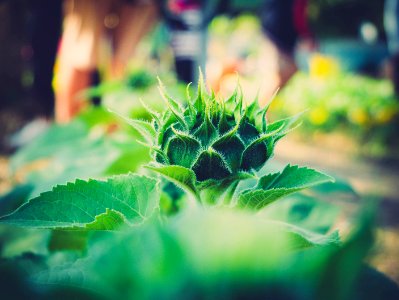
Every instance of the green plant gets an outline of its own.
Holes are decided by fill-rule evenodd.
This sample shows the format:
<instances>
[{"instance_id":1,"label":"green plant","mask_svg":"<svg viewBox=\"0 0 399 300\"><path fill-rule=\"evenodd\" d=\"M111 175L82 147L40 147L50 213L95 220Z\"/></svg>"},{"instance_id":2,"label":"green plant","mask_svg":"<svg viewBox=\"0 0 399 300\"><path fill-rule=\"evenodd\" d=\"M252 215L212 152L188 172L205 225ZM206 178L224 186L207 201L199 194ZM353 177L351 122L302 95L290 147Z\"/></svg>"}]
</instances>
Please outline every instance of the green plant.
<instances>
[{"instance_id":1,"label":"green plant","mask_svg":"<svg viewBox=\"0 0 399 300\"><path fill-rule=\"evenodd\" d=\"M170 108L161 115L148 111L154 118L153 122L127 119L141 134L153 153L153 163L147 167L159 173L193 195L184 200L204 204L178 208L179 217L171 216L161 202L166 190L173 199L174 191L170 184L165 185L156 178L132 173L114 176L104 180L95 179L81 180L58 186L28 201L12 213L0 218L0 223L37 229L33 231L11 227L0 227L0 246L2 258L0 262L0 284L6 283L4 290L16 285L24 288L10 291L15 295L28 291L23 297L95 299L200 299L207 298L230 299L233 295L240 299L260 297L299 299L341 299L358 298L356 286L363 258L371 244L371 222L366 220L354 236L340 247L338 232L329 230L335 214L328 205L320 206L306 198L298 198L295 205L274 214L278 219L255 213L280 198L293 192L322 183L333 181L331 177L310 169L287 165L282 172L258 175L273 153L274 144L290 130L297 117L268 124L265 118L266 109L258 109L256 102L245 107L241 92L237 92L225 103L206 93L200 81L198 96L184 108L162 91ZM379 295L396 295L396 286L389 282ZM283 220L301 220L302 228ZM229 150L240 150L233 153L238 161L230 158ZM203 177L205 167L212 168L212 172ZM175 156L168 148L172 145L179 155ZM193 144L198 145L196 152L188 150ZM228 207L221 208L211 204Z\"/></svg>"},{"instance_id":2,"label":"green plant","mask_svg":"<svg viewBox=\"0 0 399 300\"><path fill-rule=\"evenodd\" d=\"M268 107L260 108L256 100L249 105L244 104L242 90L238 87L230 98L225 101L217 98L215 94L208 94L200 79L197 96L193 101L187 91L187 107L183 106L168 95L161 84L161 93L169 108L161 115L148 109L153 118L151 123L138 120L127 120L141 134L145 144L153 151L154 161L148 168L159 173L190 192L201 202L211 204L231 204L234 194L239 182L246 179L256 178L256 172L260 170L273 155L275 144L291 130L299 115L294 117L277 121L269 124L266 118ZM253 189L244 191L238 196L237 206L259 209L281 197L300 189L332 180L332 178L313 170L288 165L282 173L269 174L258 179L258 183Z\"/></svg>"},{"instance_id":3,"label":"green plant","mask_svg":"<svg viewBox=\"0 0 399 300\"><path fill-rule=\"evenodd\" d=\"M154 80L155 79L153 75L147 71L143 69L138 69L130 72L124 80L114 81L110 81L103 83L100 85L89 89L84 92L84 95L89 98L96 97L100 97L106 94L119 91L125 89L132 91L144 91L148 89L155 83Z\"/></svg>"},{"instance_id":4,"label":"green plant","mask_svg":"<svg viewBox=\"0 0 399 300\"><path fill-rule=\"evenodd\" d=\"M318 132L326 133L339 131L343 132L359 145L360 152L373 155L390 154L389 149L394 154L398 147L395 136L399 120L399 103L395 97L391 83L387 80L375 79L348 73L342 73L316 78L303 73L298 73L281 92L273 103L273 111L275 115L286 115L298 111L309 109L302 119L303 123L300 131L304 132L307 138Z\"/></svg>"},{"instance_id":5,"label":"green plant","mask_svg":"<svg viewBox=\"0 0 399 300\"><path fill-rule=\"evenodd\" d=\"M283 171L258 177L256 171L260 170L272 155L275 143L289 131L298 116L268 124L266 117L267 108L260 109L256 101L246 107L240 88L226 101L218 100L215 95L206 93L202 80L199 81L197 98L193 102L187 91L187 108L183 106L166 94L162 85L160 91L169 108L161 115L147 108L149 114L153 116L152 123L139 120L126 119L142 136L153 153L153 162L148 168L159 173L190 193L202 204L217 204L244 209L259 210L280 198L296 191L333 180L331 177L311 169L287 165ZM64 228L90 228L95 224L96 229L105 229L116 228L125 223L134 225L143 222L155 211L159 204L151 205L151 210L139 211L145 207L145 197L158 198L160 197L148 194L150 190L159 190L152 179L132 174L117 176L104 182L96 180L80 181L63 186L56 187L50 192L44 193L26 203L11 215L1 218L1 222L37 227ZM235 192L239 183L247 179L255 180L253 187ZM63 207L64 214L59 214L52 201ZM98 217L101 222L98 226ZM106 218L107 223L102 222Z\"/></svg>"}]
</instances>

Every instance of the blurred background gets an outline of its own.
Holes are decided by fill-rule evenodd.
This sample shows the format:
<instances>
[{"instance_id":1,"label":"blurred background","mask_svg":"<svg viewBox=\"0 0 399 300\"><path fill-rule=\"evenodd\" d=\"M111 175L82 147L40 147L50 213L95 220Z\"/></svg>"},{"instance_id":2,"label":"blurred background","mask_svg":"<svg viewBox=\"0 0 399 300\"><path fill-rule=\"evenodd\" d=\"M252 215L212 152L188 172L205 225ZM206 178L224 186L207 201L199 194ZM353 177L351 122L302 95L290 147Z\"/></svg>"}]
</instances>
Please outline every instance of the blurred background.
<instances>
[{"instance_id":1,"label":"blurred background","mask_svg":"<svg viewBox=\"0 0 399 300\"><path fill-rule=\"evenodd\" d=\"M264 106L274 97L268 118L272 120L303 112L303 124L289 135L276 149L276 164L294 163L318 168L338 178L352 187L355 194L349 197L332 197L323 200L338 206L347 217L368 199L379 202L377 242L369 261L399 284L399 138L399 48L398 1L330 0L216 0L212 1L90 0L1 0L0 5L0 170L1 216L30 197L76 178L100 177L135 170L142 163L148 161L148 152L133 141L135 135L108 112L108 108L130 117L148 118L142 107L141 101L155 110L162 110L164 105L158 93L156 76L160 77L171 94L179 99L184 99L187 82L195 83L199 76L198 66L202 69L208 86L223 98L233 93L238 77L247 101L257 101ZM340 218L335 226L345 229L348 218Z\"/></svg>"}]
</instances>

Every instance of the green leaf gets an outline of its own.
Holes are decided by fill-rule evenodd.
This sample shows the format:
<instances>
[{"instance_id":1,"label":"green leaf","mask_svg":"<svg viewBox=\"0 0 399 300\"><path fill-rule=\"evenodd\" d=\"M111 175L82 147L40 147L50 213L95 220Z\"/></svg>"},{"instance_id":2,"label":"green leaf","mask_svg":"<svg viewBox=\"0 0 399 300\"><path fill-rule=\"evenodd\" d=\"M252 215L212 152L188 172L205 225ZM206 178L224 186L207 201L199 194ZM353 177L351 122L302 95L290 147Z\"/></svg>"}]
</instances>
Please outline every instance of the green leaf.
<instances>
[{"instance_id":1,"label":"green leaf","mask_svg":"<svg viewBox=\"0 0 399 300\"><path fill-rule=\"evenodd\" d=\"M96 230L114 230L118 229L124 225L129 223L126 219L123 214L115 210L109 209L107 208L105 213L96 216L94 222L90 223L85 226L87 229Z\"/></svg>"},{"instance_id":2,"label":"green leaf","mask_svg":"<svg viewBox=\"0 0 399 300\"><path fill-rule=\"evenodd\" d=\"M262 211L262 215L268 219L281 221L298 226L305 229L322 234L328 233L335 223L338 215L340 211L338 207L329 202L320 200L303 194L299 192L283 198L273 205Z\"/></svg>"},{"instance_id":3,"label":"green leaf","mask_svg":"<svg viewBox=\"0 0 399 300\"><path fill-rule=\"evenodd\" d=\"M265 190L259 189L257 190L247 191L242 193L239 197L237 205L240 208L254 210L259 210L278 199L298 190L277 189Z\"/></svg>"},{"instance_id":4,"label":"green leaf","mask_svg":"<svg viewBox=\"0 0 399 300\"><path fill-rule=\"evenodd\" d=\"M145 111L156 121L158 125L161 124L160 117L161 119L161 114L156 111L155 111L151 108L145 103L140 99L139 100L140 102Z\"/></svg>"},{"instance_id":5,"label":"green leaf","mask_svg":"<svg viewBox=\"0 0 399 300\"><path fill-rule=\"evenodd\" d=\"M277 228L280 228L282 234L285 234L289 240L291 249L303 249L311 247L320 246L329 246L333 245L338 246L340 243L340 239L338 231L334 231L330 234L326 235L317 233L301 228L297 226L282 222L276 222ZM270 225L275 222L270 221Z\"/></svg>"},{"instance_id":6,"label":"green leaf","mask_svg":"<svg viewBox=\"0 0 399 300\"><path fill-rule=\"evenodd\" d=\"M140 135L144 138L147 143L151 145L154 142L156 135L155 129L153 128L152 124L147 122L148 121L143 121L130 119L126 119L128 123L129 124L140 133Z\"/></svg>"},{"instance_id":7,"label":"green leaf","mask_svg":"<svg viewBox=\"0 0 399 300\"><path fill-rule=\"evenodd\" d=\"M162 97L168 106L169 109L173 114L183 128L187 128L187 124L185 121L183 114L182 115L183 110L181 107L181 105L166 93L166 90L163 84L158 77L159 85L159 91Z\"/></svg>"},{"instance_id":8,"label":"green leaf","mask_svg":"<svg viewBox=\"0 0 399 300\"><path fill-rule=\"evenodd\" d=\"M217 130L210 120L209 115L207 112L205 115L205 119L200 127L194 132L194 136L200 141L203 147L208 147L218 135Z\"/></svg>"},{"instance_id":9,"label":"green leaf","mask_svg":"<svg viewBox=\"0 0 399 300\"><path fill-rule=\"evenodd\" d=\"M256 113L259 109L259 103L258 105L259 95L259 90L254 100L248 105L247 104L246 110L246 114L249 119L250 119L251 123L255 123L254 121L254 117Z\"/></svg>"},{"instance_id":10,"label":"green leaf","mask_svg":"<svg viewBox=\"0 0 399 300\"><path fill-rule=\"evenodd\" d=\"M195 184L197 179L194 171L184 167L176 165L162 166L157 166L149 165L145 167L160 174L180 187L190 192L198 199L198 192Z\"/></svg>"},{"instance_id":11,"label":"green leaf","mask_svg":"<svg viewBox=\"0 0 399 300\"><path fill-rule=\"evenodd\" d=\"M299 120L303 113L304 112L302 112L288 118L279 120L268 125L267 128L268 131L273 131L277 130L281 131L278 136L280 137L277 140L281 138L286 135L286 134L300 125L300 122L297 126L293 127L294 124Z\"/></svg>"},{"instance_id":12,"label":"green leaf","mask_svg":"<svg viewBox=\"0 0 399 300\"><path fill-rule=\"evenodd\" d=\"M334 179L329 176L312 169L306 168L300 168L297 166L293 166L287 165L285 169L281 173L269 174L260 178L257 185L254 190L250 190L244 191L239 197L237 207L255 210L261 209L264 207L280 198L297 191L327 182L334 181Z\"/></svg>"},{"instance_id":13,"label":"green leaf","mask_svg":"<svg viewBox=\"0 0 399 300\"><path fill-rule=\"evenodd\" d=\"M204 96L206 95L204 78L203 77L202 71L200 69L199 73L199 77L197 91L197 96L193 104L194 108L196 109L198 113L201 113L205 111L205 107Z\"/></svg>"},{"instance_id":14,"label":"green leaf","mask_svg":"<svg viewBox=\"0 0 399 300\"><path fill-rule=\"evenodd\" d=\"M278 91L277 89L268 104L264 107L263 108L259 107L259 91L255 98L251 104L247 109L248 113L248 116L259 132L266 132L267 126L267 120L266 115L270 106Z\"/></svg>"},{"instance_id":15,"label":"green leaf","mask_svg":"<svg viewBox=\"0 0 399 300\"><path fill-rule=\"evenodd\" d=\"M273 188L301 188L299 189L307 188L327 182L333 182L334 178L310 168L304 167L295 166L287 165L278 177L273 179L273 181L269 183L268 189ZM261 177L260 181L263 179ZM264 187L261 188L265 189Z\"/></svg>"},{"instance_id":16,"label":"green leaf","mask_svg":"<svg viewBox=\"0 0 399 300\"><path fill-rule=\"evenodd\" d=\"M187 125L188 123L188 128L192 128L195 124L196 118L196 111L191 101L189 100L187 100L188 104L187 103L188 107L185 111L184 114L186 121Z\"/></svg>"},{"instance_id":17,"label":"green leaf","mask_svg":"<svg viewBox=\"0 0 399 300\"><path fill-rule=\"evenodd\" d=\"M11 214L0 218L0 223L37 228L80 228L110 230L120 226L123 220L132 225L140 224L150 217L158 207L159 193L156 180L143 176L129 174L110 178L106 181L91 180L87 181L78 180L74 183L70 183L66 185L56 186L52 191L44 193L25 204Z\"/></svg>"},{"instance_id":18,"label":"green leaf","mask_svg":"<svg viewBox=\"0 0 399 300\"><path fill-rule=\"evenodd\" d=\"M234 116L236 121L240 120L242 118L243 108L243 93L241 85L237 81L238 91L236 99L235 97L236 103L236 105L233 112L234 112Z\"/></svg>"},{"instance_id":19,"label":"green leaf","mask_svg":"<svg viewBox=\"0 0 399 300\"><path fill-rule=\"evenodd\" d=\"M198 184L198 188L200 192L202 202L209 204L218 204L229 205L232 199L239 182L243 180L253 178L253 175L245 172L240 172L239 174L233 175L221 180L216 180L212 179L204 181Z\"/></svg>"},{"instance_id":20,"label":"green leaf","mask_svg":"<svg viewBox=\"0 0 399 300\"><path fill-rule=\"evenodd\" d=\"M234 90L231 96L225 101L224 100L224 105L226 110L232 112L234 112L234 110L236 106L237 100L236 100L238 96L238 85L237 85Z\"/></svg>"},{"instance_id":21,"label":"green leaf","mask_svg":"<svg viewBox=\"0 0 399 300\"><path fill-rule=\"evenodd\" d=\"M180 124L173 123L175 124L171 123L167 125L164 125L160 128L158 137L158 141L159 147L160 145L162 149L166 148L166 146L170 139L174 136L174 131L173 133L172 127L179 125Z\"/></svg>"},{"instance_id":22,"label":"green leaf","mask_svg":"<svg viewBox=\"0 0 399 300\"><path fill-rule=\"evenodd\" d=\"M266 114L266 110L260 110L256 112L254 118L255 127L261 132L265 132L267 128L267 121Z\"/></svg>"},{"instance_id":23,"label":"green leaf","mask_svg":"<svg viewBox=\"0 0 399 300\"><path fill-rule=\"evenodd\" d=\"M153 144L156 137L156 132L151 123L145 121L133 119L128 118L119 114L115 112L112 112L121 118L139 132L139 133L145 140L149 145Z\"/></svg>"}]
</instances>

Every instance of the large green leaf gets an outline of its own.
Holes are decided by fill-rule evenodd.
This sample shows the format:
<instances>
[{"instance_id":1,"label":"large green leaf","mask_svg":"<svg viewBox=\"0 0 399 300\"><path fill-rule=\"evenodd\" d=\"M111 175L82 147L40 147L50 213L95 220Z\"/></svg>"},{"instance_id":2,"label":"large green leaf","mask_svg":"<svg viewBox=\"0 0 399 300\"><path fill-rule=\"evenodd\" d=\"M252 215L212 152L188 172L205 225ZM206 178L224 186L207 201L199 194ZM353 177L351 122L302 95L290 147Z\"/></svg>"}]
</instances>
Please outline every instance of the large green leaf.
<instances>
[{"instance_id":1,"label":"large green leaf","mask_svg":"<svg viewBox=\"0 0 399 300\"><path fill-rule=\"evenodd\" d=\"M296 166L287 165L281 173L273 174L278 176L269 181L265 179L270 177L267 175L263 177L259 180L260 187L263 189L278 188L298 188L302 189L328 182L333 182L334 178L325 174L309 168Z\"/></svg>"},{"instance_id":2,"label":"large green leaf","mask_svg":"<svg viewBox=\"0 0 399 300\"><path fill-rule=\"evenodd\" d=\"M74 183L70 183L66 185L56 186L52 191L44 193L28 202L11 214L0 218L0 223L39 228L83 228L99 230L112 230L124 223L132 225L140 224L150 217L158 209L159 193L156 180L143 176L129 174L110 178L106 181L91 180L87 181L78 180Z\"/></svg>"},{"instance_id":3,"label":"large green leaf","mask_svg":"<svg viewBox=\"0 0 399 300\"><path fill-rule=\"evenodd\" d=\"M176 165L162 166L158 166L148 165L147 168L160 174L180 187L190 192L197 198L199 197L197 189L195 184L196 182L196 178L195 173L191 170L187 168L180 166Z\"/></svg>"},{"instance_id":4,"label":"large green leaf","mask_svg":"<svg viewBox=\"0 0 399 300\"><path fill-rule=\"evenodd\" d=\"M255 210L260 209L282 197L297 191L327 182L335 180L331 177L315 170L304 167L302 168L295 166L287 165L285 169L280 173L269 174L260 178L255 189L244 191L239 197L237 207Z\"/></svg>"},{"instance_id":5,"label":"large green leaf","mask_svg":"<svg viewBox=\"0 0 399 300\"><path fill-rule=\"evenodd\" d=\"M311 197L300 192L287 196L261 212L266 219L281 221L298 226L298 227L322 234L329 232L335 223L340 212L339 207L330 202L325 201L321 201L317 198Z\"/></svg>"}]
</instances>

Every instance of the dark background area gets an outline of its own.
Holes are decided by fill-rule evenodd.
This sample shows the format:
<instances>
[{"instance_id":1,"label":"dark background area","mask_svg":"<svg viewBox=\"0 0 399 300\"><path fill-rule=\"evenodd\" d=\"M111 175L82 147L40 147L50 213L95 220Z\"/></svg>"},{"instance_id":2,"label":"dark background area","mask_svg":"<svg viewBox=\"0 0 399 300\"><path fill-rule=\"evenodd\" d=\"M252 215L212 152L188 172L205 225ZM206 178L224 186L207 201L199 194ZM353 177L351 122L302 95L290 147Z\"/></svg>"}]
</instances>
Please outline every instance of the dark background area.
<instances>
[{"instance_id":1,"label":"dark background area","mask_svg":"<svg viewBox=\"0 0 399 300\"><path fill-rule=\"evenodd\" d=\"M318 38L344 37L358 37L360 24L366 20L374 24L377 28L382 39L384 38L383 19L383 12L384 0L310 0L308 14L312 29Z\"/></svg>"}]
</instances>

